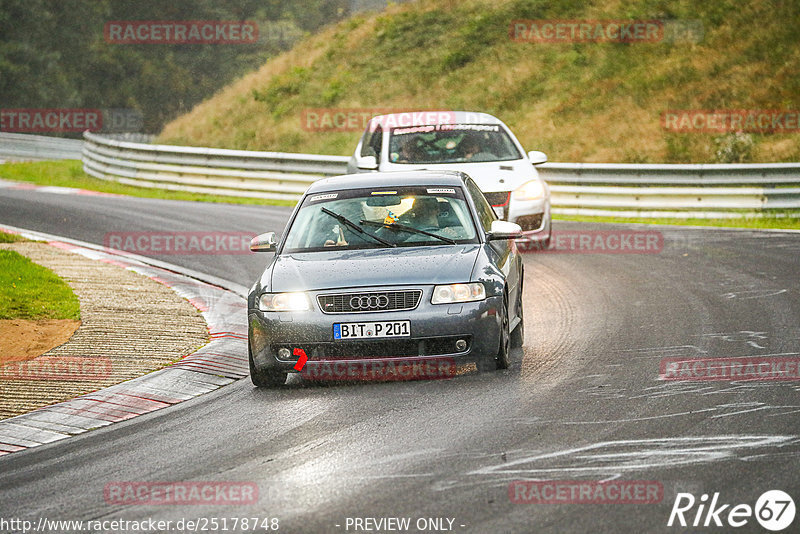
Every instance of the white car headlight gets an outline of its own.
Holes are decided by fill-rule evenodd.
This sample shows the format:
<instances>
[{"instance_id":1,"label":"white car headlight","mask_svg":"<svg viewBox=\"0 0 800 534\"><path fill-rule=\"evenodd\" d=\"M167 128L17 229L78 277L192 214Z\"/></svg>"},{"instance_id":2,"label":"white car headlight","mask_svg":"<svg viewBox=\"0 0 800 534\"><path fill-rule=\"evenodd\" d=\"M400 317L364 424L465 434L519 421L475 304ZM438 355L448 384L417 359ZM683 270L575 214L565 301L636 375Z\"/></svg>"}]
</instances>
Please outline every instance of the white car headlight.
<instances>
[{"instance_id":1,"label":"white car headlight","mask_svg":"<svg viewBox=\"0 0 800 534\"><path fill-rule=\"evenodd\" d=\"M486 295L484 285L479 282L474 283L466 283L435 286L433 291L432 304L438 304L453 303L477 301L485 299Z\"/></svg>"},{"instance_id":2,"label":"white car headlight","mask_svg":"<svg viewBox=\"0 0 800 534\"><path fill-rule=\"evenodd\" d=\"M265 293L260 296L259 301L259 309L262 311L304 311L310 309L309 300L306 294L302 292L292 292L290 293Z\"/></svg>"},{"instance_id":3,"label":"white car headlight","mask_svg":"<svg viewBox=\"0 0 800 534\"><path fill-rule=\"evenodd\" d=\"M523 201L536 200L544 197L545 193L543 184L541 180L532 180L527 182L515 190L512 195L513 199Z\"/></svg>"}]
</instances>

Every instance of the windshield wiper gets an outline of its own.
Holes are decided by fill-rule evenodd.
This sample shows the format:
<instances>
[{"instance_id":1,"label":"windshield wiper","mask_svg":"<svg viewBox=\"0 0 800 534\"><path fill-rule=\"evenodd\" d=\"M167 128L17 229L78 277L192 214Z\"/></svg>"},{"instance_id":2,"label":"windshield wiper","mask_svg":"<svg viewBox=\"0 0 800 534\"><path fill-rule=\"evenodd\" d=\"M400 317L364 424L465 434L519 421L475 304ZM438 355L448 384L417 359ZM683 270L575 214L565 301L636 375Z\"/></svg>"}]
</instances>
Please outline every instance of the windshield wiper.
<instances>
[{"instance_id":1,"label":"windshield wiper","mask_svg":"<svg viewBox=\"0 0 800 534\"><path fill-rule=\"evenodd\" d=\"M407 232L429 236L451 244L457 244L455 240L446 237L422 230L401 224L397 223L384 223L373 221L365 220L361 219L360 223L365 224L393 229L401 230Z\"/></svg>"},{"instance_id":2,"label":"windshield wiper","mask_svg":"<svg viewBox=\"0 0 800 534\"><path fill-rule=\"evenodd\" d=\"M396 247L396 244L392 243L365 231L361 226L351 221L345 217L324 207L321 207L321 211L327 214L359 233L365 235L386 246L392 247Z\"/></svg>"}]
</instances>

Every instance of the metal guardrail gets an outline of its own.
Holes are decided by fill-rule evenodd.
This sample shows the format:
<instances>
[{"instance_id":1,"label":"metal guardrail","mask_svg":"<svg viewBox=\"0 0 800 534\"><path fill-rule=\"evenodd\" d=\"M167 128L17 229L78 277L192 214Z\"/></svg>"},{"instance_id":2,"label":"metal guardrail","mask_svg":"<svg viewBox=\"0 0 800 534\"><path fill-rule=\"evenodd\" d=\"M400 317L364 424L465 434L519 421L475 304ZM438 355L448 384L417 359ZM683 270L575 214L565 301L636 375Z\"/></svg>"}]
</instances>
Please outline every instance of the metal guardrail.
<instances>
[{"instance_id":1,"label":"metal guardrail","mask_svg":"<svg viewBox=\"0 0 800 534\"><path fill-rule=\"evenodd\" d=\"M148 145L114 140L86 132L82 160L85 172L95 177L132 185L223 195L288 200L297 200L310 183L324 176L346 173L347 157L266 152L159 145Z\"/></svg>"},{"instance_id":2,"label":"metal guardrail","mask_svg":"<svg viewBox=\"0 0 800 534\"><path fill-rule=\"evenodd\" d=\"M746 164L596 164L548 163L538 167L540 174L551 186L552 204L556 213L576 215L655 217L737 218L747 215L760 215L800 210L800 163Z\"/></svg>"},{"instance_id":3,"label":"metal guardrail","mask_svg":"<svg viewBox=\"0 0 800 534\"><path fill-rule=\"evenodd\" d=\"M0 132L0 160L15 161L27 161L73 159L80 159L83 145L83 140L23 134Z\"/></svg>"},{"instance_id":4,"label":"metal guardrail","mask_svg":"<svg viewBox=\"0 0 800 534\"><path fill-rule=\"evenodd\" d=\"M547 163L537 167L541 175L551 186L553 212L558 214L647 217L672 217L727 218L787 211L800 210L800 163L731 165L727 164L597 164ZM296 200L311 182L326 176L345 173L348 157L140 144L111 139L86 132L83 153L84 170L91 176L133 185L224 195L289 200Z\"/></svg>"}]
</instances>

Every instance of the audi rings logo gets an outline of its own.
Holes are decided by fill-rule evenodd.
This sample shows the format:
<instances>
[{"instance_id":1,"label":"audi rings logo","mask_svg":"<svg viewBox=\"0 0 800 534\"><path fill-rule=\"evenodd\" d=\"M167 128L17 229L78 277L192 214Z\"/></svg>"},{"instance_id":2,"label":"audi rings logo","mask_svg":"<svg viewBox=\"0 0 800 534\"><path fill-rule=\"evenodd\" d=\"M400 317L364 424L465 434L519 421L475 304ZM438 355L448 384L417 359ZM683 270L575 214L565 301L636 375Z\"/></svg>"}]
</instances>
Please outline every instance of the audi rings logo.
<instances>
[{"instance_id":1,"label":"audi rings logo","mask_svg":"<svg viewBox=\"0 0 800 534\"><path fill-rule=\"evenodd\" d=\"M390 302L386 295L363 295L361 296L353 296L349 301L351 309L356 310L374 310L386 308Z\"/></svg>"}]
</instances>

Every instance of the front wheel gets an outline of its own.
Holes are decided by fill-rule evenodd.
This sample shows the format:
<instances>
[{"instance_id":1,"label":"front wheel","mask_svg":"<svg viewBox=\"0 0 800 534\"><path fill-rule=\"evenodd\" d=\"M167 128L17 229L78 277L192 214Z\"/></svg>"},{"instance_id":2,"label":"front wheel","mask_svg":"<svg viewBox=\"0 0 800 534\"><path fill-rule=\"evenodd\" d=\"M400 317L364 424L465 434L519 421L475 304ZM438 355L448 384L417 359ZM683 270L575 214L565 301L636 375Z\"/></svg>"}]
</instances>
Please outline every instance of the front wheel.
<instances>
[{"instance_id":1,"label":"front wheel","mask_svg":"<svg viewBox=\"0 0 800 534\"><path fill-rule=\"evenodd\" d=\"M507 293L504 293L502 311L503 315L501 323L500 342L498 352L496 359L496 369L507 369L510 364L510 330L509 332L510 322L508 301L508 297Z\"/></svg>"},{"instance_id":2,"label":"front wheel","mask_svg":"<svg viewBox=\"0 0 800 534\"><path fill-rule=\"evenodd\" d=\"M257 387L268 388L280 387L285 384L288 373L279 371L271 371L259 370L255 365L250 347L248 346L249 365L251 382Z\"/></svg>"},{"instance_id":3,"label":"front wheel","mask_svg":"<svg viewBox=\"0 0 800 534\"><path fill-rule=\"evenodd\" d=\"M479 372L488 372L501 369L507 369L510 364L510 360L509 356L510 350L509 314L508 307L508 297L505 292L502 307L498 312L502 314L498 353L494 356L485 357L479 361L477 365Z\"/></svg>"},{"instance_id":4,"label":"front wheel","mask_svg":"<svg viewBox=\"0 0 800 534\"><path fill-rule=\"evenodd\" d=\"M511 346L515 348L519 348L523 346L524 342L524 321L523 298L523 286L521 281L519 286L516 311L519 318L519 323L515 329L511 334Z\"/></svg>"}]
</instances>

